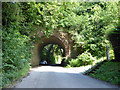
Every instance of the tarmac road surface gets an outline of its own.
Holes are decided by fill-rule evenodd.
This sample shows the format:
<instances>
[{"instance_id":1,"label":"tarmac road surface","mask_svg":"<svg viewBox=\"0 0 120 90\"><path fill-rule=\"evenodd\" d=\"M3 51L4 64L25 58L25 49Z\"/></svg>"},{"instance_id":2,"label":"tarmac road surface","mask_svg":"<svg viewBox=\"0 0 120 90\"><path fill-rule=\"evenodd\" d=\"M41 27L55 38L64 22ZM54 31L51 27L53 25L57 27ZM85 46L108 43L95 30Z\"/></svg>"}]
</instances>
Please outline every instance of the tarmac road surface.
<instances>
[{"instance_id":1,"label":"tarmac road surface","mask_svg":"<svg viewBox=\"0 0 120 90\"><path fill-rule=\"evenodd\" d=\"M103 81L98 80L82 74L83 73L76 71L78 70L68 68L64 68L59 66L39 66L41 67L32 68L29 75L27 77L23 78L23 80L16 85L16 88L118 88L118 86L112 85ZM83 69L82 67L81 69Z\"/></svg>"}]
</instances>

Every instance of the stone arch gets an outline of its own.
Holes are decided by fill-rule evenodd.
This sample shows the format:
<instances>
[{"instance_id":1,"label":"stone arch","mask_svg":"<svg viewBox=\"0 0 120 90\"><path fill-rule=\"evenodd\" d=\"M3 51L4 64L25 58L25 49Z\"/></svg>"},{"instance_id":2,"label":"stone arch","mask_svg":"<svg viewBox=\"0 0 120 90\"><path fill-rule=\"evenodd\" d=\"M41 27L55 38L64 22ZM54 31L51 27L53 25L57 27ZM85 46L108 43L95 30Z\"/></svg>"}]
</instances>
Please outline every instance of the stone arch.
<instances>
[{"instance_id":1,"label":"stone arch","mask_svg":"<svg viewBox=\"0 0 120 90\"><path fill-rule=\"evenodd\" d=\"M42 31L43 30L45 29L41 27L40 29L35 31L34 33L33 31L33 35L35 34L36 36L41 37L42 37L39 41L34 44L35 48L32 50L33 54L32 59L31 57L32 61L31 59L31 64L32 66L36 66L39 65L40 61L40 55L39 53L45 45L50 44L57 44L63 48L65 53L65 57L69 59L70 60L71 58L75 58L76 56L80 54L81 50L78 49L72 46L76 45L75 44L71 37L73 36L69 35L71 34L64 31L66 30L62 31L59 31L59 29L54 30L52 34L47 38Z\"/></svg>"},{"instance_id":2,"label":"stone arch","mask_svg":"<svg viewBox=\"0 0 120 90\"><path fill-rule=\"evenodd\" d=\"M63 47L64 52L64 56L66 57L69 56L69 46L67 42L66 43L65 39L63 39L60 35L54 34L56 35L51 35L51 36L47 38L48 37L42 36L44 37L40 39L35 45L35 47L33 51L33 55L31 63L32 66L36 66L39 65L41 58L40 52L42 52L42 50L44 47L45 46L49 44L56 44L60 46L62 49Z\"/></svg>"}]
</instances>

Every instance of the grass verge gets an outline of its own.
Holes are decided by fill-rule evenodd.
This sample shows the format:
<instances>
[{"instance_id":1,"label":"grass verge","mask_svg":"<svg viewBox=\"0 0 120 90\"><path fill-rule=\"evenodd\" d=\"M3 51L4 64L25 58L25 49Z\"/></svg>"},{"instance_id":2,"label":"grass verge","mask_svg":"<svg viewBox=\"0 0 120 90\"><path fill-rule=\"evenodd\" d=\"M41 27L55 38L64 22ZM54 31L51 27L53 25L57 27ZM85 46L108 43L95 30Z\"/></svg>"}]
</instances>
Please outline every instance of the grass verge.
<instances>
[{"instance_id":1,"label":"grass verge","mask_svg":"<svg viewBox=\"0 0 120 90\"><path fill-rule=\"evenodd\" d=\"M119 85L120 87L120 62L108 61L103 62L105 63L101 62L98 63L90 69L88 70L83 74L88 75L90 76L98 79L101 80L108 82L115 85ZM97 67L98 66L100 67Z\"/></svg>"}]
</instances>

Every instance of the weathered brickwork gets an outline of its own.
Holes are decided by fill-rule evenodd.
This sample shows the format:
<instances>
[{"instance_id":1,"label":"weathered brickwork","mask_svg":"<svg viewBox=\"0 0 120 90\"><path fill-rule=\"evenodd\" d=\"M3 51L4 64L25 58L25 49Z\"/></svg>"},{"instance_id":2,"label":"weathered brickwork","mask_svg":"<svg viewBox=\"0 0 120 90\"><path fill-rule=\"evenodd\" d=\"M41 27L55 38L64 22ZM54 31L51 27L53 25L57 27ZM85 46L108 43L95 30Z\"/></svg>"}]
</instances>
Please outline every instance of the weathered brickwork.
<instances>
[{"instance_id":1,"label":"weathered brickwork","mask_svg":"<svg viewBox=\"0 0 120 90\"><path fill-rule=\"evenodd\" d=\"M53 35L52 33L51 36L49 38L45 37L40 31L38 35L40 35L44 38L42 38L34 45L35 47L33 50L33 54L31 64L32 66L36 66L39 65L41 58L41 52L44 47L45 46L49 44L57 44L63 48L64 50L64 56L68 58L71 58L72 56L71 52L72 53L76 53L73 47L73 45L74 45L70 35L67 33L60 31L56 31L58 30L54 31Z\"/></svg>"}]
</instances>

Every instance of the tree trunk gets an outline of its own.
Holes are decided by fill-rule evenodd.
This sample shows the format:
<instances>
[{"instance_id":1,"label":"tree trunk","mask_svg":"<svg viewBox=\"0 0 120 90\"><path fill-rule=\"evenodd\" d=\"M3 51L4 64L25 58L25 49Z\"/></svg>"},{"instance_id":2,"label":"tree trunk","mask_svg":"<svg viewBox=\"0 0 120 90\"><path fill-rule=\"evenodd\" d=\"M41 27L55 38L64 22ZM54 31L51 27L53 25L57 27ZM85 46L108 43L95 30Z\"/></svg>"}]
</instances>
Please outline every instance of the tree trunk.
<instances>
[{"instance_id":1,"label":"tree trunk","mask_svg":"<svg viewBox=\"0 0 120 90\"><path fill-rule=\"evenodd\" d=\"M111 43L114 50L115 57L115 61L119 61L120 63L120 31L114 31L109 37Z\"/></svg>"}]
</instances>

